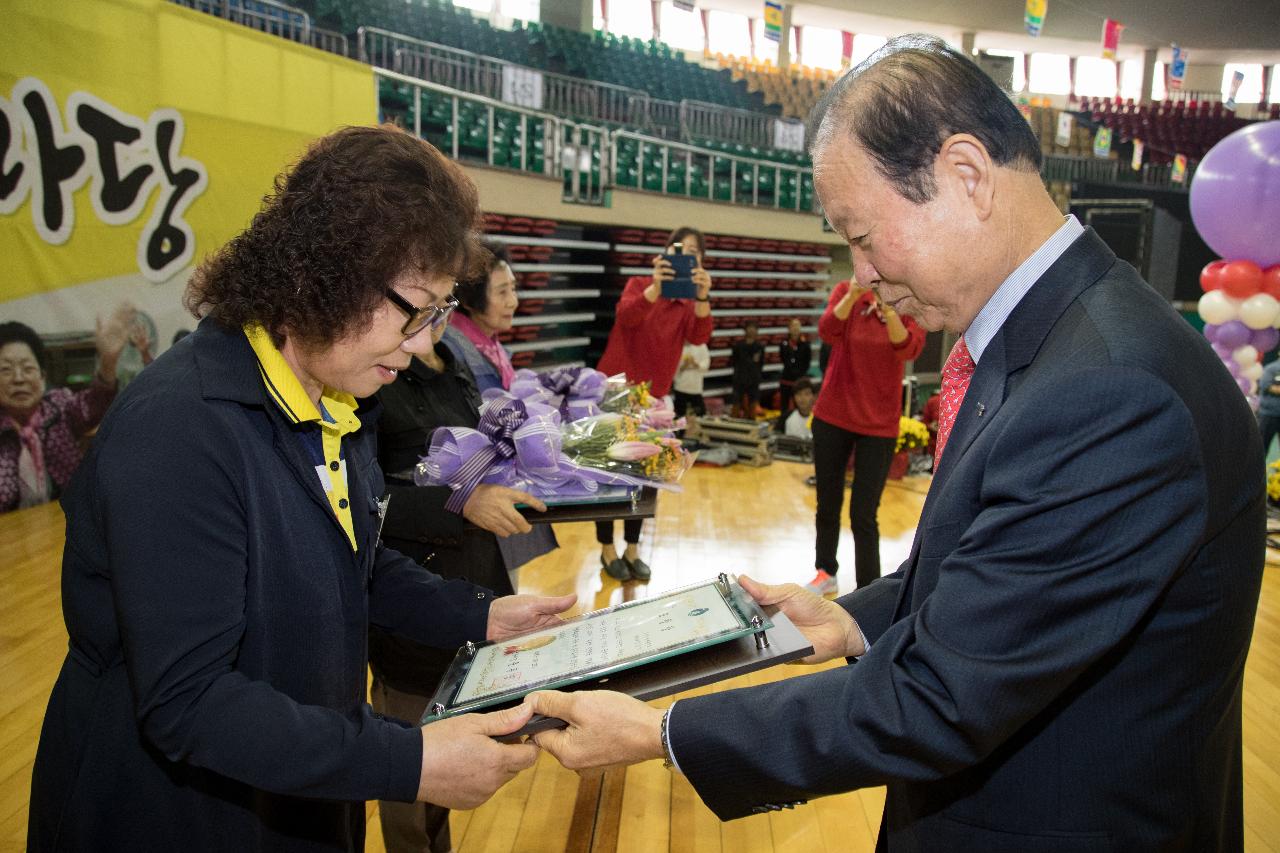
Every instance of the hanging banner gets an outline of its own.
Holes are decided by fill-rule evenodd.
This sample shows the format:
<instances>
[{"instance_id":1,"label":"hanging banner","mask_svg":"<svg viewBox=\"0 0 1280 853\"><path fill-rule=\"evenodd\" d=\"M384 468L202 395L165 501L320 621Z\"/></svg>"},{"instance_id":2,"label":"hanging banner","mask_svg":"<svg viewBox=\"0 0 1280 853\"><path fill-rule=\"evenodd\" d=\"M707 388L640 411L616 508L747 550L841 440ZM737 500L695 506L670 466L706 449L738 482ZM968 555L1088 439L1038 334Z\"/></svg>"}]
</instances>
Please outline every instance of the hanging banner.
<instances>
[{"instance_id":1,"label":"hanging banner","mask_svg":"<svg viewBox=\"0 0 1280 853\"><path fill-rule=\"evenodd\" d=\"M764 33L767 39L780 44L783 18L783 9L781 3L768 0L764 4Z\"/></svg>"},{"instance_id":2,"label":"hanging banner","mask_svg":"<svg viewBox=\"0 0 1280 853\"><path fill-rule=\"evenodd\" d=\"M1172 59L1168 71L1168 88L1172 90L1180 90L1183 86L1186 70L1188 51L1175 44L1172 47Z\"/></svg>"},{"instance_id":3,"label":"hanging banner","mask_svg":"<svg viewBox=\"0 0 1280 853\"><path fill-rule=\"evenodd\" d=\"M1102 41L1102 57L1105 59L1116 60L1119 42L1124 25L1108 17L1104 22Z\"/></svg>"},{"instance_id":4,"label":"hanging banner","mask_svg":"<svg viewBox=\"0 0 1280 853\"><path fill-rule=\"evenodd\" d=\"M854 39L854 33L847 31L842 31L842 65L846 67L851 64L851 60L852 56Z\"/></svg>"},{"instance_id":5,"label":"hanging banner","mask_svg":"<svg viewBox=\"0 0 1280 853\"><path fill-rule=\"evenodd\" d=\"M168 342L175 331L195 324L182 305L182 293L194 266L240 231L261 206L264 188L316 138L344 125L368 125L379 120L370 67L161 0L60 0L56 3L7 4L6 23L24 37L9 39L0 55L0 257L4 270L0 286L0 318L26 323L42 334L92 338L97 317L131 301L154 327L153 342Z\"/></svg>"},{"instance_id":6,"label":"hanging banner","mask_svg":"<svg viewBox=\"0 0 1280 853\"><path fill-rule=\"evenodd\" d=\"M502 69L502 90L501 99L505 102L533 109L541 109L543 105L543 77L540 72L516 66L504 65Z\"/></svg>"},{"instance_id":7,"label":"hanging banner","mask_svg":"<svg viewBox=\"0 0 1280 853\"><path fill-rule=\"evenodd\" d=\"M1059 113L1055 141L1058 145L1064 147L1069 146L1074 124L1074 115L1064 110Z\"/></svg>"},{"instance_id":8,"label":"hanging banner","mask_svg":"<svg viewBox=\"0 0 1280 853\"><path fill-rule=\"evenodd\" d=\"M774 123L773 146L776 149L800 152L805 150L805 126L803 122L778 119Z\"/></svg>"},{"instance_id":9,"label":"hanging banner","mask_svg":"<svg viewBox=\"0 0 1280 853\"><path fill-rule=\"evenodd\" d=\"M1047 0L1026 0L1025 8L1024 21L1027 31L1032 36L1039 36L1042 29L1047 10Z\"/></svg>"},{"instance_id":10,"label":"hanging banner","mask_svg":"<svg viewBox=\"0 0 1280 853\"><path fill-rule=\"evenodd\" d=\"M1171 175L1171 181L1175 183L1181 184L1185 182L1186 171L1187 167L1187 157L1183 154L1177 154L1174 159Z\"/></svg>"},{"instance_id":11,"label":"hanging banner","mask_svg":"<svg viewBox=\"0 0 1280 853\"><path fill-rule=\"evenodd\" d=\"M1226 109L1234 111L1237 105L1237 96L1244 79L1244 73L1238 70L1233 73L1232 81L1229 88L1229 93L1225 103Z\"/></svg>"},{"instance_id":12,"label":"hanging banner","mask_svg":"<svg viewBox=\"0 0 1280 853\"><path fill-rule=\"evenodd\" d=\"M1143 162L1144 144L1141 140L1135 139L1133 143L1133 151L1131 161L1131 169L1134 171L1141 171Z\"/></svg>"},{"instance_id":13,"label":"hanging banner","mask_svg":"<svg viewBox=\"0 0 1280 853\"><path fill-rule=\"evenodd\" d=\"M673 6L678 9L691 12L695 10L695 3L691 0L672 0Z\"/></svg>"},{"instance_id":14,"label":"hanging banner","mask_svg":"<svg viewBox=\"0 0 1280 853\"><path fill-rule=\"evenodd\" d=\"M1112 133L1110 128L1104 126L1098 128L1095 136L1093 149L1095 157L1102 158L1109 158L1111 151L1112 137Z\"/></svg>"}]
</instances>

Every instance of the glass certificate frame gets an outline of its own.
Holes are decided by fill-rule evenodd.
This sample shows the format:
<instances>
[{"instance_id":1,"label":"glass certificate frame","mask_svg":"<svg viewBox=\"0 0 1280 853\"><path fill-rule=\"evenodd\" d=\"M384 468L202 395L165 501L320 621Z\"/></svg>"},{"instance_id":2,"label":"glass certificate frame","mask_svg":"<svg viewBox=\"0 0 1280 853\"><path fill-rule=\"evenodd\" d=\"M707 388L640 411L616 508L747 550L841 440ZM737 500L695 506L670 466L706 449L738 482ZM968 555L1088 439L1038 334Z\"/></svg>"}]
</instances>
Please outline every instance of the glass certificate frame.
<instances>
[{"instance_id":1,"label":"glass certificate frame","mask_svg":"<svg viewBox=\"0 0 1280 853\"><path fill-rule=\"evenodd\" d=\"M427 708L422 724L460 714L514 704L534 690L569 687L771 629L774 624L760 606L727 574L718 579L682 587L651 598L634 601L580 615L555 626L494 642L470 643L459 650Z\"/></svg>"}]
</instances>

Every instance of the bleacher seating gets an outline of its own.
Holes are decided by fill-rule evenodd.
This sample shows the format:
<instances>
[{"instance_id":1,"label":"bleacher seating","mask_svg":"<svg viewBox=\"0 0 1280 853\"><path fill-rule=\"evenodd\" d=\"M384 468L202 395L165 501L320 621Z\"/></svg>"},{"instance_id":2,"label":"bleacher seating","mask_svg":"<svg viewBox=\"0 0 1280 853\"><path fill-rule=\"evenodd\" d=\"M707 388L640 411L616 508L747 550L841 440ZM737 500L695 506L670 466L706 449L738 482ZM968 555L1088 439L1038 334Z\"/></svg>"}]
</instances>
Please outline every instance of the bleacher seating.
<instances>
[{"instance_id":1,"label":"bleacher seating","mask_svg":"<svg viewBox=\"0 0 1280 853\"><path fill-rule=\"evenodd\" d=\"M786 70L778 69L770 59L758 60L745 57L716 54L716 60L720 67L729 71L733 80L745 82L748 92L760 94L765 104L778 107L784 117L802 119L807 117L813 107L839 76L839 72L796 64L792 64Z\"/></svg>"},{"instance_id":2,"label":"bleacher seating","mask_svg":"<svg viewBox=\"0 0 1280 853\"><path fill-rule=\"evenodd\" d=\"M590 34L534 22L517 22L511 31L494 28L485 20L444 0L302 0L300 5L314 7L318 16L344 32L353 33L361 26L370 26L547 71L646 90L653 98L675 101L688 99L777 114L765 105L763 94L749 92L745 84L734 80L730 71L705 68L688 61L664 42L632 39L598 31Z\"/></svg>"},{"instance_id":3,"label":"bleacher seating","mask_svg":"<svg viewBox=\"0 0 1280 853\"><path fill-rule=\"evenodd\" d=\"M422 100L421 135L445 152L452 152L456 131L459 159L487 162L489 137L487 112L480 104L459 99L456 129L453 120L452 98L424 90ZM544 129L542 120L531 118L523 121L523 129L527 133L523 165L521 159L522 123L520 114L512 110L494 109L494 165L539 173L544 172ZM415 127L414 100L407 87L384 80L380 84L380 100L383 120L395 122L410 130Z\"/></svg>"},{"instance_id":4,"label":"bleacher seating","mask_svg":"<svg viewBox=\"0 0 1280 853\"><path fill-rule=\"evenodd\" d=\"M1226 109L1221 101L1165 101L1149 105L1137 104L1132 99L1084 97L1075 107L1082 116L1111 128L1121 142L1139 138L1143 141L1149 162L1159 164L1170 163L1176 154L1184 154L1192 162L1198 161L1221 139L1251 122ZM1278 105L1272 105L1272 113L1278 115Z\"/></svg>"}]
</instances>

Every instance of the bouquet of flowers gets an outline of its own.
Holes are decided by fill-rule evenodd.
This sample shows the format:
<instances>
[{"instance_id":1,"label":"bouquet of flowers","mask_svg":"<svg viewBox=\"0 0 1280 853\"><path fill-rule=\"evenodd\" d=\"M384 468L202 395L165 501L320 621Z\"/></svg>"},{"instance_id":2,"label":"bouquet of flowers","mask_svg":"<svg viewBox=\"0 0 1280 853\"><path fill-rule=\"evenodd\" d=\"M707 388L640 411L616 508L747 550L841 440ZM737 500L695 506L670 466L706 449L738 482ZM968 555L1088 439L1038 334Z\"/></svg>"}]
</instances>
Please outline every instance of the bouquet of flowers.
<instances>
[{"instance_id":1,"label":"bouquet of flowers","mask_svg":"<svg viewBox=\"0 0 1280 853\"><path fill-rule=\"evenodd\" d=\"M899 424L899 432L894 452L908 451L927 447L930 439L928 428L921 422L912 418L901 417Z\"/></svg>"},{"instance_id":2,"label":"bouquet of flowers","mask_svg":"<svg viewBox=\"0 0 1280 853\"><path fill-rule=\"evenodd\" d=\"M667 429L654 427L635 417L612 413L600 415L575 421L565 426L563 432L563 453L578 464L597 469L622 473L659 483L672 484L678 481L691 464L692 459L679 440L669 435ZM673 414L669 408L666 413Z\"/></svg>"},{"instance_id":3,"label":"bouquet of flowers","mask_svg":"<svg viewBox=\"0 0 1280 853\"><path fill-rule=\"evenodd\" d=\"M564 428L559 410L539 401L521 399L505 392L491 396L482 407L477 429L454 427L435 430L427 454L415 468L414 479L418 485L446 485L455 492L445 506L458 512L478 483L498 484L542 496L572 496L596 494L602 485L631 486L649 485L678 490L676 482L688 467L691 459L676 440L641 425L638 419L620 415L602 414L574 421Z\"/></svg>"},{"instance_id":4,"label":"bouquet of flowers","mask_svg":"<svg viewBox=\"0 0 1280 853\"><path fill-rule=\"evenodd\" d=\"M597 414L602 411L600 405L606 393L608 379L602 372L586 367L559 368L541 373L526 369L517 370L508 394L520 399L545 404L558 410L563 420L568 421ZM486 399L503 395L502 390L492 389L486 392Z\"/></svg>"},{"instance_id":5,"label":"bouquet of flowers","mask_svg":"<svg viewBox=\"0 0 1280 853\"><path fill-rule=\"evenodd\" d=\"M629 383L624 373L608 377L605 393L599 407L606 412L625 414L637 414L650 408L655 401L650 392L649 382Z\"/></svg>"}]
</instances>

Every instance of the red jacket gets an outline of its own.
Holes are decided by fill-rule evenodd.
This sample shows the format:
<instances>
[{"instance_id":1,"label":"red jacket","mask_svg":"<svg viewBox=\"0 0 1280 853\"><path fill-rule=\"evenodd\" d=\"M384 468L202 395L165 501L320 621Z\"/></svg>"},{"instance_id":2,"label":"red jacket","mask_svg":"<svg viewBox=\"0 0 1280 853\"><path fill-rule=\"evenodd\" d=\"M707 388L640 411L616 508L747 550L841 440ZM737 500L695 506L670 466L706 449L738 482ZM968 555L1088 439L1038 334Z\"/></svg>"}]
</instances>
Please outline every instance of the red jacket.
<instances>
[{"instance_id":1,"label":"red jacket","mask_svg":"<svg viewBox=\"0 0 1280 853\"><path fill-rule=\"evenodd\" d=\"M897 437L902 409L902 383L905 362L913 360L923 351L926 332L910 317L900 316L909 336L900 345L890 343L886 326L874 312L864 313L873 303L874 297L870 290L856 300L847 319L842 321L835 316L834 307L849 290L849 281L841 281L834 289L818 326L820 338L833 346L819 396L814 407L814 415L824 421L848 431L870 436Z\"/></svg>"},{"instance_id":2,"label":"red jacket","mask_svg":"<svg viewBox=\"0 0 1280 853\"><path fill-rule=\"evenodd\" d=\"M649 303L642 293L651 283L650 276L638 276L628 279L617 306L615 322L597 369L608 375L624 372L630 382L649 381L651 394L660 397L669 393L678 366L684 343L704 344L710 341L712 327L711 316L699 318L694 313L696 303L691 300L659 298L655 303Z\"/></svg>"}]
</instances>

